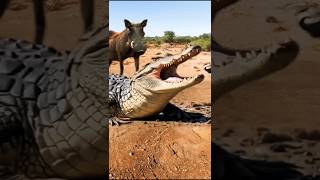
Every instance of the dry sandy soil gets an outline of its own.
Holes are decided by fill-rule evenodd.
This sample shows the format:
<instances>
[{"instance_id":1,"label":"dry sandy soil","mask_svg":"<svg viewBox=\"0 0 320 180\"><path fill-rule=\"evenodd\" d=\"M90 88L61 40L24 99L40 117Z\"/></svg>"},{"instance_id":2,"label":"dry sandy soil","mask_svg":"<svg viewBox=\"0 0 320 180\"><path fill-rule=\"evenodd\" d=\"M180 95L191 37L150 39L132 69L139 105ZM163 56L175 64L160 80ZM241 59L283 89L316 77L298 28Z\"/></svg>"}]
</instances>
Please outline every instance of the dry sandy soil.
<instances>
[{"instance_id":1,"label":"dry sandy soil","mask_svg":"<svg viewBox=\"0 0 320 180\"><path fill-rule=\"evenodd\" d=\"M211 128L210 124L202 124L192 123L150 121L146 122L141 121L118 127L110 127L110 137L109 142L110 152L109 154L110 178L174 178L209 179L211 176ZM61 8L47 11L47 29L45 39L45 44L61 50L69 50L73 48L82 34L83 30L82 20L80 15L79 0L65 0ZM200 112L209 117L211 116L211 105L210 101L211 97L210 86L211 80L210 75L203 70L203 64L210 62L210 52L203 52L188 62L184 63L179 69L180 74L184 74L193 75L197 73L201 73L205 74L205 80L200 84L184 91L174 98L172 102L184 109L191 111ZM34 38L34 25L32 7L30 0L13 0L13 3L0 21L0 37L10 37L32 41ZM169 53L173 54L181 51L182 47L164 45L159 48L154 48L150 47L146 53L141 59L141 65L145 64L151 60L151 57L165 55L165 53ZM107 15L105 9L106 7L103 1L96 1L96 25L103 24L106 20ZM134 71L134 65L132 59L128 59L125 64L125 75L131 75ZM110 70L115 73L119 73L119 66L115 63Z\"/></svg>"},{"instance_id":2,"label":"dry sandy soil","mask_svg":"<svg viewBox=\"0 0 320 180\"><path fill-rule=\"evenodd\" d=\"M289 36L300 45L301 50L295 61L285 69L262 79L245 85L224 96L218 100L215 106L214 116L216 120L216 128L214 132L215 141L227 149L240 155L254 159L277 160L291 162L300 166L301 171L310 174L320 174L320 134L319 130L320 124L320 83L320 63L319 59L320 53L320 40L311 37L298 26L292 7L299 4L313 1L302 0L243 0L223 10L218 16L214 24L215 36L220 43L235 48L255 48L265 46ZM272 19L274 21L266 21Z\"/></svg>"}]
</instances>

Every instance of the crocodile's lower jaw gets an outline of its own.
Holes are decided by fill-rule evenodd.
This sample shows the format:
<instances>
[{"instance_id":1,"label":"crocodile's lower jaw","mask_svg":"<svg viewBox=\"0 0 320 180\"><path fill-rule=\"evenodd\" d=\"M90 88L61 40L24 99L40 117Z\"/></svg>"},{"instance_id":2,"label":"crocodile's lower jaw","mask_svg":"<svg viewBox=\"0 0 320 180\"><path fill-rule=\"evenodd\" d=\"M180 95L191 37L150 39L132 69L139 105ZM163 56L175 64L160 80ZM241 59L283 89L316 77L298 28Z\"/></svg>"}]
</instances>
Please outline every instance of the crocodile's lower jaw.
<instances>
[{"instance_id":1,"label":"crocodile's lower jaw","mask_svg":"<svg viewBox=\"0 0 320 180\"><path fill-rule=\"evenodd\" d=\"M145 77L142 81L134 82L132 85L132 89L130 93L130 97L122 103L121 108L122 113L124 117L131 118L133 119L146 117L157 114L163 110L164 108L174 96L184 89L195 85L199 83L205 78L203 74L185 79L180 82L166 82L153 77Z\"/></svg>"}]
</instances>

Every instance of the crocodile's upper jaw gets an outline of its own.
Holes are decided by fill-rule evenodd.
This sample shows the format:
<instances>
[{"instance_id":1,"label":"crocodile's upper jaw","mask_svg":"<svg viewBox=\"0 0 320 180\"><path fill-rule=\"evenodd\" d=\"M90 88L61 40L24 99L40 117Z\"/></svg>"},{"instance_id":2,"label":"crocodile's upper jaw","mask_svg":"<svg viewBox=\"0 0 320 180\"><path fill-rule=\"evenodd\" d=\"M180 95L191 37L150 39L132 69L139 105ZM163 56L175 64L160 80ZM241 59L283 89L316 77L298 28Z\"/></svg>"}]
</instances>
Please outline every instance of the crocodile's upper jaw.
<instances>
[{"instance_id":1,"label":"crocodile's upper jaw","mask_svg":"<svg viewBox=\"0 0 320 180\"><path fill-rule=\"evenodd\" d=\"M178 75L176 71L178 66L182 63L195 56L199 54L201 50L200 46L192 46L182 52L181 54L173 56L169 56L158 60L158 61L151 63L145 66L145 68L133 76L134 85L139 86L148 91L156 94L163 93L173 93L175 94L184 89L199 83L204 79L204 75L200 74L196 76L192 77L183 77Z\"/></svg>"}]
</instances>

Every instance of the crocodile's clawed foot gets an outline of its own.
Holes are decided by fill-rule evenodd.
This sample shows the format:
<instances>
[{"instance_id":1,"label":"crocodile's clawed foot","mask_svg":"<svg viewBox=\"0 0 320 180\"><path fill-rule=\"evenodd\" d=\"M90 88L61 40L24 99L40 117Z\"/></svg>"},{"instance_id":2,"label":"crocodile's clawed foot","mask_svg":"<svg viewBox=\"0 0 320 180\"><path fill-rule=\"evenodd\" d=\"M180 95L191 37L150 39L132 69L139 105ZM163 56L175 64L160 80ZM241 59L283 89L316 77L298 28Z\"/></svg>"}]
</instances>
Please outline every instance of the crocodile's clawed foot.
<instances>
[{"instance_id":1,"label":"crocodile's clawed foot","mask_svg":"<svg viewBox=\"0 0 320 180\"><path fill-rule=\"evenodd\" d=\"M170 120L174 119L175 121L178 120L182 121L183 122L201 122L201 123L209 121L207 120L209 119L202 114L201 113L187 112L181 109L174 105L169 103L165 108L159 118L161 120Z\"/></svg>"},{"instance_id":2,"label":"crocodile's clawed foot","mask_svg":"<svg viewBox=\"0 0 320 180\"><path fill-rule=\"evenodd\" d=\"M122 118L113 117L111 118L109 118L109 124L112 126L117 125L115 126L120 126L122 124L127 124L131 123L131 121L120 119Z\"/></svg>"}]
</instances>

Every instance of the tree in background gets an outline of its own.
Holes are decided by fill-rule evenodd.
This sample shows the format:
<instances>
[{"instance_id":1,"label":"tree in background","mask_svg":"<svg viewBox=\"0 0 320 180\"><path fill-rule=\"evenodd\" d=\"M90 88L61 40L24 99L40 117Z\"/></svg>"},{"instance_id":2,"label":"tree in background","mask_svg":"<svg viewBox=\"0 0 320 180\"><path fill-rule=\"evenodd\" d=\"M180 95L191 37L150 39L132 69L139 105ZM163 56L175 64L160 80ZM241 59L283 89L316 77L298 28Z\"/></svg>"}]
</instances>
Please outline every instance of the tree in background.
<instances>
[{"instance_id":1,"label":"tree in background","mask_svg":"<svg viewBox=\"0 0 320 180\"><path fill-rule=\"evenodd\" d=\"M164 42L169 43L173 43L174 42L175 34L173 31L165 31L164 33L163 40Z\"/></svg>"}]
</instances>

